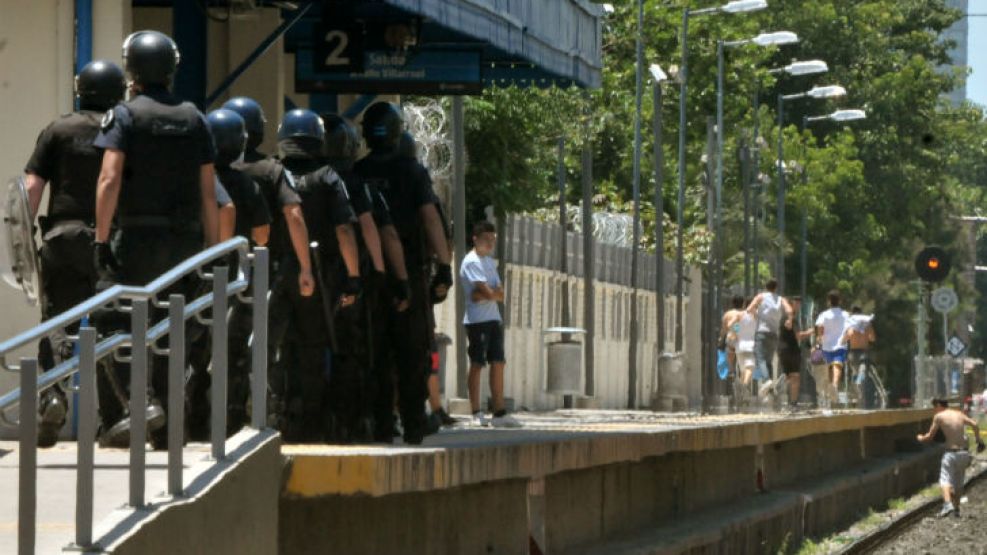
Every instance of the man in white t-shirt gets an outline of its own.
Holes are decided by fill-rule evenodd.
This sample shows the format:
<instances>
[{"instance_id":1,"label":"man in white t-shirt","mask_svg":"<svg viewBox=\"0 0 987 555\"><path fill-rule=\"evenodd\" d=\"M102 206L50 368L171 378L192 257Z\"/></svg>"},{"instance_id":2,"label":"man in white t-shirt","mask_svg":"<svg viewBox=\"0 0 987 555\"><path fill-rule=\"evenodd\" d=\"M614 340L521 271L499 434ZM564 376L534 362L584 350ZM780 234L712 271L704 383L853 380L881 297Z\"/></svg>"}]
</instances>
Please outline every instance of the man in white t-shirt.
<instances>
[{"instance_id":1,"label":"man in white t-shirt","mask_svg":"<svg viewBox=\"0 0 987 555\"><path fill-rule=\"evenodd\" d=\"M815 323L816 327L817 337L821 337L821 347L825 361L829 368L830 384L825 384L831 393L830 398L835 398L838 390L840 377L846 362L847 350L844 338L844 333L850 316L840 306L841 300L840 293L832 289L827 296L830 308L819 315Z\"/></svg>"},{"instance_id":2,"label":"man in white t-shirt","mask_svg":"<svg viewBox=\"0 0 987 555\"><path fill-rule=\"evenodd\" d=\"M464 257L459 275L466 302L466 310L463 322L466 328L468 341L468 355L470 362L468 381L469 396L475 424L486 425L487 421L481 408L480 382L483 366L490 364L489 382L494 407L493 418L488 422L496 427L519 427L521 423L506 413L504 405L503 377L506 360L504 349L504 331L498 303L504 301L504 290L492 255L496 242L496 231L494 225L487 221L481 221L474 226L473 241L475 248Z\"/></svg>"},{"instance_id":3,"label":"man in white t-shirt","mask_svg":"<svg viewBox=\"0 0 987 555\"><path fill-rule=\"evenodd\" d=\"M749 305L748 310L756 316L757 326L754 354L756 362L756 369L754 378L760 380L769 380L774 377L773 362L778 348L779 332L784 319L785 326L791 326L793 312L788 301L776 293L778 284L777 279L771 278L765 284L765 290L757 295Z\"/></svg>"}]
</instances>

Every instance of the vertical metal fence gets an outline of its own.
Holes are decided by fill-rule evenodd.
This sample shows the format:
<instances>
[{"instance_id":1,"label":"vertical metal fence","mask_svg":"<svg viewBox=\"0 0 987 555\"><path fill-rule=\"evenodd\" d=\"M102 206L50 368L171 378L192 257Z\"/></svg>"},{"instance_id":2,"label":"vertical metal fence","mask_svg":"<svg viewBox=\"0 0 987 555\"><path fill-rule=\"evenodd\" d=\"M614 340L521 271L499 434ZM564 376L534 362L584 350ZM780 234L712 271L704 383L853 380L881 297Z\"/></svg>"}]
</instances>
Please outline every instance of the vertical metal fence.
<instances>
[{"instance_id":1,"label":"vertical metal fence","mask_svg":"<svg viewBox=\"0 0 987 555\"><path fill-rule=\"evenodd\" d=\"M0 397L0 418L19 427L18 552L27 555L35 552L37 500L37 430L39 393L79 373L79 411L74 550L95 549L93 534L94 465L96 422L96 374L98 362L109 357L130 362L130 394L129 505L137 509L145 505L147 383L150 353L168 356L168 382L171 393L168 400L168 494L179 498L183 495L183 475L185 336L186 321L193 317L205 322L202 313L211 309L212 352L211 453L217 463L226 456L227 372L227 309L229 296L236 295L244 302L253 303L253 331L251 362L252 426L258 430L266 426L268 251L261 247L250 252L247 240L238 236L188 259L143 288L116 285L56 317L0 344L0 367L20 374L20 388ZM37 358L22 358L17 366L7 364L8 355L76 322L81 326L75 338L78 355L39 375ZM132 331L99 338L86 317L100 309L129 313ZM210 292L192 299L173 293L165 301L158 298L174 284L194 273L213 284ZM234 252L238 258L235 279L229 280L229 268L221 265ZM156 322L150 320L150 308L167 309L167 316ZM12 423L8 411L19 404L19 419ZM157 344L167 338L169 347L161 348ZM252 280L253 296L245 295ZM124 347L130 350L129 357L121 354Z\"/></svg>"}]
</instances>

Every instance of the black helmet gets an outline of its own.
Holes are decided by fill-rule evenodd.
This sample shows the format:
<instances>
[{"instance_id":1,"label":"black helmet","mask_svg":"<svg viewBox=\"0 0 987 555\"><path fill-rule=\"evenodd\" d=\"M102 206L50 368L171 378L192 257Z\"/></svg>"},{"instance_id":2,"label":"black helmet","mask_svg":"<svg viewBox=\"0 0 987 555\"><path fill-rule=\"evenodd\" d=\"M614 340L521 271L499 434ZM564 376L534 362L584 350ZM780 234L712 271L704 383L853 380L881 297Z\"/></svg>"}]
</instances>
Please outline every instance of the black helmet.
<instances>
[{"instance_id":1,"label":"black helmet","mask_svg":"<svg viewBox=\"0 0 987 555\"><path fill-rule=\"evenodd\" d=\"M125 68L135 82L142 85L158 85L169 86L180 59L179 51L175 42L168 36L160 32L151 30L146 30L133 33L126 38L123 45L123 57L125 61Z\"/></svg>"},{"instance_id":2,"label":"black helmet","mask_svg":"<svg viewBox=\"0 0 987 555\"><path fill-rule=\"evenodd\" d=\"M315 112L307 109L294 109L285 114L278 131L278 139L280 150L285 158L310 158L317 159L322 157L323 144L325 132L322 120Z\"/></svg>"},{"instance_id":3,"label":"black helmet","mask_svg":"<svg viewBox=\"0 0 987 555\"><path fill-rule=\"evenodd\" d=\"M217 152L216 165L223 167L228 166L239 158L243 152L247 141L247 133L243 118L237 113L231 110L221 108L208 113L207 120Z\"/></svg>"},{"instance_id":4,"label":"black helmet","mask_svg":"<svg viewBox=\"0 0 987 555\"><path fill-rule=\"evenodd\" d=\"M402 133L400 137L397 151L399 156L413 159L417 159L418 155L418 146L413 135L410 132L406 131Z\"/></svg>"},{"instance_id":5,"label":"black helmet","mask_svg":"<svg viewBox=\"0 0 987 555\"><path fill-rule=\"evenodd\" d=\"M351 164L355 161L360 144L360 140L354 127L342 117L334 113L322 115L325 125L325 156L336 165Z\"/></svg>"},{"instance_id":6,"label":"black helmet","mask_svg":"<svg viewBox=\"0 0 987 555\"><path fill-rule=\"evenodd\" d=\"M285 114L278 129L278 140L281 141L291 138L311 138L319 141L323 141L325 136L325 131L322 119L313 111L306 109L294 109Z\"/></svg>"},{"instance_id":7,"label":"black helmet","mask_svg":"<svg viewBox=\"0 0 987 555\"><path fill-rule=\"evenodd\" d=\"M364 113L362 123L362 130L364 139L371 150L378 151L390 151L396 149L404 126L403 115L399 108L392 103L384 102L379 102L370 106Z\"/></svg>"},{"instance_id":8,"label":"black helmet","mask_svg":"<svg viewBox=\"0 0 987 555\"><path fill-rule=\"evenodd\" d=\"M222 108L234 111L240 115L244 120L248 137L248 149L256 149L263 141L266 120L261 105L254 100L248 97L233 97L223 104Z\"/></svg>"},{"instance_id":9,"label":"black helmet","mask_svg":"<svg viewBox=\"0 0 987 555\"><path fill-rule=\"evenodd\" d=\"M113 62L106 60L95 60L85 65L75 79L75 93L79 100L80 108L89 110L104 111L114 106L123 99L126 86L124 74L121 68Z\"/></svg>"}]
</instances>

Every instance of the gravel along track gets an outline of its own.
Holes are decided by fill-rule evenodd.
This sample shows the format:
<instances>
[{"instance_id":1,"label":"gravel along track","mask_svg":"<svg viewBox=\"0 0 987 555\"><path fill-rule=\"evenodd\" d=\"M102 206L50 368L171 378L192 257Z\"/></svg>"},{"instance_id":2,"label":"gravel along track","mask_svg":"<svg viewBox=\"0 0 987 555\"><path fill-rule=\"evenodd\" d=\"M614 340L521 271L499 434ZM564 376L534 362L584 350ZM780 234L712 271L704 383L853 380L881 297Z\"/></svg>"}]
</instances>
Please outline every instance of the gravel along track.
<instances>
[{"instance_id":1,"label":"gravel along track","mask_svg":"<svg viewBox=\"0 0 987 555\"><path fill-rule=\"evenodd\" d=\"M943 518L936 518L942 504L936 504L935 509L891 540L878 547L873 553L886 555L961 554L987 554L987 485L987 480L982 479L977 481L965 492L968 502L961 505L961 517L950 516Z\"/></svg>"}]
</instances>

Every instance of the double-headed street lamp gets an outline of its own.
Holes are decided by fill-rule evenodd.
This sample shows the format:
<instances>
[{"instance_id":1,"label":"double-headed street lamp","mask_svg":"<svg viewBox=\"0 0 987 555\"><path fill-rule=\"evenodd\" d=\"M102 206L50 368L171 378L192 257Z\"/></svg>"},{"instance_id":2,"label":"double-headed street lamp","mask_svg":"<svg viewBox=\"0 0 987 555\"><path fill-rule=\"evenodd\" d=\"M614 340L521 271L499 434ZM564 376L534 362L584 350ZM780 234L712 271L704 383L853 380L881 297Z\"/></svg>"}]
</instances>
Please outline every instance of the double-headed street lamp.
<instances>
[{"instance_id":1,"label":"double-headed street lamp","mask_svg":"<svg viewBox=\"0 0 987 555\"><path fill-rule=\"evenodd\" d=\"M751 284L752 278L758 275L759 261L757 246L757 218L751 223L752 201L756 212L760 199L760 187L756 189L754 200L750 199L749 187L746 180L748 176L745 173L744 196L745 215L744 220L744 272L745 279L744 296L749 297L751 293ZM775 75L785 73L791 76L802 76L818 74L828 72L828 66L826 62L821 60L809 60L805 61L794 61L786 66L768 70L769 74ZM753 151L749 167L759 168L760 150L759 119L760 93L759 86L754 98L754 104ZM755 269L752 277L751 266L751 250L755 251L753 255L753 265ZM759 169L755 173L760 176Z\"/></svg>"},{"instance_id":2,"label":"double-headed street lamp","mask_svg":"<svg viewBox=\"0 0 987 555\"><path fill-rule=\"evenodd\" d=\"M684 263L684 213L686 178L686 127L688 60L688 23L691 16L723 13L728 14L747 13L767 8L767 0L733 0L721 6L694 10L685 7L683 11L681 34L681 61L679 73L680 89L680 103L678 149L678 188L676 220L677 224L676 245L676 315L675 346L676 352L681 352L683 345L683 321Z\"/></svg>"},{"instance_id":3,"label":"double-headed street lamp","mask_svg":"<svg viewBox=\"0 0 987 555\"><path fill-rule=\"evenodd\" d=\"M804 98L825 99L845 96L846 91L843 87L836 85L829 86L817 86L805 92L787 95L779 94L778 99L778 109L777 172L778 176L777 199L777 213L779 240L779 248L777 265L778 293L783 295L785 286L784 252L785 246L785 174L783 166L783 138L784 116L784 102Z\"/></svg>"},{"instance_id":4,"label":"double-headed street lamp","mask_svg":"<svg viewBox=\"0 0 987 555\"><path fill-rule=\"evenodd\" d=\"M784 45L797 43L799 39L795 33L787 31L763 33L748 39L730 41L718 40L717 45L717 99L716 142L717 150L715 184L715 201L714 234L715 245L711 276L715 289L713 301L715 314L720 314L720 301L721 297L719 289L722 260L721 224L722 220L722 198L724 163L724 138L725 134L724 117L724 97L725 93L724 80L725 48L732 48L751 44L763 47ZM799 68L811 70L813 68Z\"/></svg>"},{"instance_id":5,"label":"double-headed street lamp","mask_svg":"<svg viewBox=\"0 0 987 555\"><path fill-rule=\"evenodd\" d=\"M859 109L841 109L830 114L819 116L804 116L802 122L803 131L811 123L830 121L841 123L866 119L866 112ZM801 234L800 294L802 299L806 299L807 291L807 222L807 209L803 206L802 211ZM802 173L803 186L808 183L808 174L807 167L808 163L806 159Z\"/></svg>"}]
</instances>

